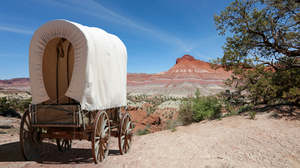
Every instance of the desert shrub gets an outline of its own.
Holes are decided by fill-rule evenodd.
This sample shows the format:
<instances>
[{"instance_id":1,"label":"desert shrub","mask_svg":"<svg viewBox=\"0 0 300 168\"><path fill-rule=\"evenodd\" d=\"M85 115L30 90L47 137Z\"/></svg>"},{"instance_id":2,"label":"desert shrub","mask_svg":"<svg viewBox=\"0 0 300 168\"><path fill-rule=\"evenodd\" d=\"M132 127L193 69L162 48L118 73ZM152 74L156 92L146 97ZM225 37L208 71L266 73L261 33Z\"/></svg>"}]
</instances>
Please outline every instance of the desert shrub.
<instances>
[{"instance_id":1,"label":"desert shrub","mask_svg":"<svg viewBox=\"0 0 300 168\"><path fill-rule=\"evenodd\" d=\"M198 122L203 120L207 118L212 119L220 118L221 116L221 109L222 105L217 97L212 96L212 95L205 97L206 96L201 96L200 93L199 88L195 93L195 97L193 98L188 99L182 102L180 106L180 112L178 118L179 116L180 121L185 125L189 124L193 122Z\"/></svg>"},{"instance_id":2,"label":"desert shrub","mask_svg":"<svg viewBox=\"0 0 300 168\"><path fill-rule=\"evenodd\" d=\"M194 98L194 104L192 108L193 111L195 111L193 118L196 122L201 121L207 118L213 119L222 117L221 116L221 104L219 103L217 98L212 96L204 97L197 97L197 95L195 100Z\"/></svg>"},{"instance_id":3,"label":"desert shrub","mask_svg":"<svg viewBox=\"0 0 300 168\"><path fill-rule=\"evenodd\" d=\"M255 107L254 106L250 104L251 105L240 106L239 109L239 113L242 112L251 110Z\"/></svg>"},{"instance_id":4,"label":"desert shrub","mask_svg":"<svg viewBox=\"0 0 300 168\"><path fill-rule=\"evenodd\" d=\"M244 105L246 106L241 106L237 109L235 110L231 110L229 114L230 116L238 114L242 112L248 111L253 109L255 107L252 105Z\"/></svg>"},{"instance_id":5,"label":"desert shrub","mask_svg":"<svg viewBox=\"0 0 300 168\"><path fill-rule=\"evenodd\" d=\"M8 108L3 114L3 116L8 117L16 117L21 118L20 114L14 109L12 108Z\"/></svg>"},{"instance_id":6,"label":"desert shrub","mask_svg":"<svg viewBox=\"0 0 300 168\"><path fill-rule=\"evenodd\" d=\"M178 117L178 119L184 124L182 125L187 125L193 122L194 120L193 121L194 111L192 109L192 101L190 100L185 100L187 101L183 101L180 105L180 111Z\"/></svg>"},{"instance_id":7,"label":"desert shrub","mask_svg":"<svg viewBox=\"0 0 300 168\"><path fill-rule=\"evenodd\" d=\"M272 112L271 117L277 118L279 116L277 112L273 113Z\"/></svg>"},{"instance_id":8,"label":"desert shrub","mask_svg":"<svg viewBox=\"0 0 300 168\"><path fill-rule=\"evenodd\" d=\"M142 136L140 135L145 135L151 133L151 131L149 129L145 128L143 130L139 129L138 131L137 129L137 135Z\"/></svg>"},{"instance_id":9,"label":"desert shrub","mask_svg":"<svg viewBox=\"0 0 300 168\"><path fill-rule=\"evenodd\" d=\"M173 111L170 115L169 113L169 119L172 119L173 117Z\"/></svg>"},{"instance_id":10,"label":"desert shrub","mask_svg":"<svg viewBox=\"0 0 300 168\"><path fill-rule=\"evenodd\" d=\"M148 118L152 112L152 114L155 112L156 108L151 106L150 106L146 109L147 115Z\"/></svg>"},{"instance_id":11,"label":"desert shrub","mask_svg":"<svg viewBox=\"0 0 300 168\"><path fill-rule=\"evenodd\" d=\"M4 116L4 114L8 109L10 107L9 103L10 103L7 99L6 97L2 97L1 99L0 97L0 115Z\"/></svg>"},{"instance_id":12,"label":"desert shrub","mask_svg":"<svg viewBox=\"0 0 300 168\"><path fill-rule=\"evenodd\" d=\"M165 123L167 123L166 128L167 130L177 128L175 127L179 126L183 125L181 121L177 120L169 120Z\"/></svg>"},{"instance_id":13,"label":"desert shrub","mask_svg":"<svg viewBox=\"0 0 300 168\"><path fill-rule=\"evenodd\" d=\"M31 105L32 98L28 98L30 99L20 99L17 101L17 105L14 107L20 110L20 112L24 112L27 108L28 110L30 103Z\"/></svg>"},{"instance_id":14,"label":"desert shrub","mask_svg":"<svg viewBox=\"0 0 300 168\"><path fill-rule=\"evenodd\" d=\"M248 113L250 117L250 119L254 119L257 113L254 111L249 111Z\"/></svg>"},{"instance_id":15,"label":"desert shrub","mask_svg":"<svg viewBox=\"0 0 300 168\"><path fill-rule=\"evenodd\" d=\"M232 116L238 114L238 110L234 110L230 111L229 115Z\"/></svg>"}]
</instances>

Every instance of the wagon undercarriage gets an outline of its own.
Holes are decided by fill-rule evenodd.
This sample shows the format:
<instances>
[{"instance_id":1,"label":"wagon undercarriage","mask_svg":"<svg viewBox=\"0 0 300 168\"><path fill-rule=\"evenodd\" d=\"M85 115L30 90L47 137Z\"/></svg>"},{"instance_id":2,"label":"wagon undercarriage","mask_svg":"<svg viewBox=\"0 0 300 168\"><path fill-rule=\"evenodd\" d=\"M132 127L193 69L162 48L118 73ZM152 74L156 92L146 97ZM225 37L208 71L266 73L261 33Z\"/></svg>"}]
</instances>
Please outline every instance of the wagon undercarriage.
<instances>
[{"instance_id":1,"label":"wagon undercarriage","mask_svg":"<svg viewBox=\"0 0 300 168\"><path fill-rule=\"evenodd\" d=\"M92 151L94 162L98 163L106 160L109 152L110 136L118 138L120 154L125 154L130 151L132 136L132 126L131 117L128 113L121 115L120 108L114 108L106 110L89 112L83 111L76 111L78 105L39 105L37 106L32 106L30 111L26 111L23 116L20 129L20 140L23 157L27 160L36 160L40 157L42 143L43 139L55 139L59 150L63 152L69 150L72 144L72 140L87 140L92 142ZM47 110L47 116L42 114ZM70 111L70 109L75 109L75 111Z\"/></svg>"}]
</instances>

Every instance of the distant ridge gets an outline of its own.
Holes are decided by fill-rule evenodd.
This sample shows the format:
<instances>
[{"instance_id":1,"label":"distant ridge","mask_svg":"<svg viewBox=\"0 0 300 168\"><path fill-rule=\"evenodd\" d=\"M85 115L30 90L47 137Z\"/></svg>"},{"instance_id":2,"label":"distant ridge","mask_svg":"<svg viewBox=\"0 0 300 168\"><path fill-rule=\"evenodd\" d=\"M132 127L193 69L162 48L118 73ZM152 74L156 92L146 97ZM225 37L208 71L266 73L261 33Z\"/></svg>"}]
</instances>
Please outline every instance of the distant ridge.
<instances>
[{"instance_id":1,"label":"distant ridge","mask_svg":"<svg viewBox=\"0 0 300 168\"><path fill-rule=\"evenodd\" d=\"M30 87L30 82L29 78L12 78L14 79L6 80L0 80L0 87L6 87L19 86L23 86Z\"/></svg>"},{"instance_id":2,"label":"distant ridge","mask_svg":"<svg viewBox=\"0 0 300 168\"><path fill-rule=\"evenodd\" d=\"M128 94L134 95L141 94L147 94L151 95L160 94L178 97L184 97L195 94L194 93L197 87L200 89L202 95L214 94L229 88L223 84L223 81L230 77L231 73L224 70L225 69L220 68L216 70L210 68L209 64L210 63L195 59L192 55L184 55L183 57L176 59L176 64L172 68L165 72L161 72L156 74L136 73L127 73L127 90ZM0 90L12 89L15 90L30 91L30 85L29 78L16 78L8 80L0 80Z\"/></svg>"}]
</instances>

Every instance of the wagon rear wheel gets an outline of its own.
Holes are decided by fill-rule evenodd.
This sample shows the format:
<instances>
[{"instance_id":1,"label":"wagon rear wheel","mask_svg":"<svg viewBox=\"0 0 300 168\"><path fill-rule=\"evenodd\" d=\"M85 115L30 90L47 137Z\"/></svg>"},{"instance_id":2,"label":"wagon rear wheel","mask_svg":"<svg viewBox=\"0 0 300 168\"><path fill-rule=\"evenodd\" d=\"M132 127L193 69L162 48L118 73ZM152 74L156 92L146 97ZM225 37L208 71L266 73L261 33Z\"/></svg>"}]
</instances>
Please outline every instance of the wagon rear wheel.
<instances>
[{"instance_id":1,"label":"wagon rear wheel","mask_svg":"<svg viewBox=\"0 0 300 168\"><path fill-rule=\"evenodd\" d=\"M109 152L110 134L110 125L109 118L106 112L104 111L98 111L98 112L95 118L93 127L92 136L92 147L93 159L96 164L101 162L105 161L107 157Z\"/></svg>"},{"instance_id":2,"label":"wagon rear wheel","mask_svg":"<svg viewBox=\"0 0 300 168\"><path fill-rule=\"evenodd\" d=\"M72 145L72 140L66 139L56 139L56 141L59 151L63 152L66 151L70 150Z\"/></svg>"},{"instance_id":3,"label":"wagon rear wheel","mask_svg":"<svg viewBox=\"0 0 300 168\"><path fill-rule=\"evenodd\" d=\"M131 116L127 113L123 115L122 118L120 122L119 131L118 140L119 144L119 148L120 154L124 154L129 153L129 152L131 148L131 144L133 133L133 128Z\"/></svg>"},{"instance_id":4,"label":"wagon rear wheel","mask_svg":"<svg viewBox=\"0 0 300 168\"><path fill-rule=\"evenodd\" d=\"M21 121L20 130L20 139L21 151L23 156L25 160L29 161L30 160L36 160L39 158L41 151L42 140L39 137L39 133L41 132L41 128L36 128L32 127L31 116L31 115L28 110L24 113L24 114Z\"/></svg>"}]
</instances>

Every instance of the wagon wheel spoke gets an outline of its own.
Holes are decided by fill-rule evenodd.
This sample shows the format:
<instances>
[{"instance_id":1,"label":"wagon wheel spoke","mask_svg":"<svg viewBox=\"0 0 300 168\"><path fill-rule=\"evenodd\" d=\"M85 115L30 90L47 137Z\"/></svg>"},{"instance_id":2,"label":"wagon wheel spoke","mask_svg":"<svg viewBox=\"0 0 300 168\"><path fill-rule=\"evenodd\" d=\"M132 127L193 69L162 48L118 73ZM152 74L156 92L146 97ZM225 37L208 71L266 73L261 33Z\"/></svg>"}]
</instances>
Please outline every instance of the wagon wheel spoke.
<instances>
[{"instance_id":1,"label":"wagon wheel spoke","mask_svg":"<svg viewBox=\"0 0 300 168\"><path fill-rule=\"evenodd\" d=\"M109 150L108 149L104 143L103 146L105 149L105 150Z\"/></svg>"},{"instance_id":2,"label":"wagon wheel spoke","mask_svg":"<svg viewBox=\"0 0 300 168\"><path fill-rule=\"evenodd\" d=\"M105 128L103 132L106 133L109 129L109 127Z\"/></svg>"},{"instance_id":3,"label":"wagon wheel spoke","mask_svg":"<svg viewBox=\"0 0 300 168\"><path fill-rule=\"evenodd\" d=\"M102 157L100 144L97 151L97 157L98 155L97 160L101 160L99 161L102 162Z\"/></svg>"},{"instance_id":4,"label":"wagon wheel spoke","mask_svg":"<svg viewBox=\"0 0 300 168\"><path fill-rule=\"evenodd\" d=\"M125 136L123 143L123 150L126 154L126 138Z\"/></svg>"},{"instance_id":5,"label":"wagon wheel spoke","mask_svg":"<svg viewBox=\"0 0 300 168\"><path fill-rule=\"evenodd\" d=\"M72 140L66 139L56 139L57 144L59 151L64 152L70 150L72 145Z\"/></svg>"},{"instance_id":6,"label":"wagon wheel spoke","mask_svg":"<svg viewBox=\"0 0 300 168\"><path fill-rule=\"evenodd\" d=\"M95 123L97 124L97 128L96 126L97 130L96 132L98 133L95 135L100 137L101 131L101 126L100 122ZM100 119L98 120L102 121L103 116L101 115L100 114Z\"/></svg>"},{"instance_id":7,"label":"wagon wheel spoke","mask_svg":"<svg viewBox=\"0 0 300 168\"><path fill-rule=\"evenodd\" d=\"M129 129L131 122L130 120L127 124L126 129L127 131Z\"/></svg>"},{"instance_id":8,"label":"wagon wheel spoke","mask_svg":"<svg viewBox=\"0 0 300 168\"><path fill-rule=\"evenodd\" d=\"M27 117L26 116L25 121L27 121L26 118L28 118L29 123L30 127L31 127L32 122L31 124L31 117L29 113L28 113Z\"/></svg>"},{"instance_id":9,"label":"wagon wheel spoke","mask_svg":"<svg viewBox=\"0 0 300 168\"><path fill-rule=\"evenodd\" d=\"M127 137L125 139L126 144L125 147L125 151L127 154L127 150L129 149L129 143Z\"/></svg>"},{"instance_id":10,"label":"wagon wheel spoke","mask_svg":"<svg viewBox=\"0 0 300 168\"><path fill-rule=\"evenodd\" d=\"M103 143L101 148L100 148L103 159L104 159L105 153L104 155Z\"/></svg>"},{"instance_id":11,"label":"wagon wheel spoke","mask_svg":"<svg viewBox=\"0 0 300 168\"><path fill-rule=\"evenodd\" d=\"M102 126L102 131L103 131L105 127L108 120L109 119L105 119ZM104 132L106 132L105 130Z\"/></svg>"},{"instance_id":12,"label":"wagon wheel spoke","mask_svg":"<svg viewBox=\"0 0 300 168\"><path fill-rule=\"evenodd\" d=\"M67 144L65 140L63 140L64 144L63 148L64 148L65 151L67 148Z\"/></svg>"},{"instance_id":13,"label":"wagon wheel spoke","mask_svg":"<svg viewBox=\"0 0 300 168\"><path fill-rule=\"evenodd\" d=\"M29 159L31 160L31 152L32 150L33 149L29 148L28 147L26 155L28 158Z\"/></svg>"},{"instance_id":14,"label":"wagon wheel spoke","mask_svg":"<svg viewBox=\"0 0 300 168\"><path fill-rule=\"evenodd\" d=\"M32 128L31 127L26 119L25 118L25 123L27 127L28 131ZM25 128L25 127L24 126L24 128Z\"/></svg>"}]
</instances>

